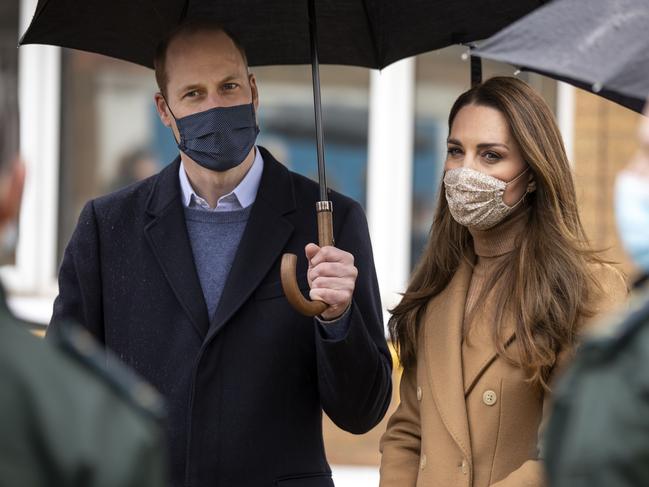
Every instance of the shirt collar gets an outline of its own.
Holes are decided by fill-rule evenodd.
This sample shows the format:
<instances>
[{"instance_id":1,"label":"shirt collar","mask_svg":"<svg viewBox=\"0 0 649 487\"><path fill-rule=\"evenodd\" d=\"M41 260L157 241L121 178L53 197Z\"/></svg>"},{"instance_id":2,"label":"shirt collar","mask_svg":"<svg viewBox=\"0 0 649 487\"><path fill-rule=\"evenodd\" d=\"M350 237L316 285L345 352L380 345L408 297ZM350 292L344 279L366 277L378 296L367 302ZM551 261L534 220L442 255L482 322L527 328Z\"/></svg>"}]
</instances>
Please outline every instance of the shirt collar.
<instances>
[{"instance_id":1,"label":"shirt collar","mask_svg":"<svg viewBox=\"0 0 649 487\"><path fill-rule=\"evenodd\" d=\"M259 149L255 146L255 157L252 165L240 183L229 193L218 199L216 208L210 208L206 201L195 192L187 176L182 159L179 170L179 177L182 195L182 201L185 207L197 207L212 211L230 211L245 208L254 203L262 176L264 162Z\"/></svg>"}]
</instances>

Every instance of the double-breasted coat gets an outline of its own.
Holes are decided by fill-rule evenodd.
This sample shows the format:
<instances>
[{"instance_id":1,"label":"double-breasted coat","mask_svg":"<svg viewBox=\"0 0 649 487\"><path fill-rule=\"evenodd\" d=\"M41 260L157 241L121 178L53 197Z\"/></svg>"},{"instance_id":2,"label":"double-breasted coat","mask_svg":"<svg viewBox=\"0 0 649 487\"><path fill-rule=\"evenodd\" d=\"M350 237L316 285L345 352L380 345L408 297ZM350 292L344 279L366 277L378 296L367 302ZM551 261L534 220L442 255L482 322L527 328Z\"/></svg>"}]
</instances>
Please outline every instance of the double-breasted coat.
<instances>
[{"instance_id":1,"label":"double-breasted coat","mask_svg":"<svg viewBox=\"0 0 649 487\"><path fill-rule=\"evenodd\" d=\"M316 183L289 171L261 147L265 167L256 198L215 315L209 318L195 267L180 195L178 159L154 177L86 204L63 259L51 327L55 329L59 320L71 319L83 324L104 344L164 394L168 402L171 473L174 486L192 487L217 486L259 487L266 486L316 487L333 485L323 446L321 419L323 409L338 426L355 434L367 431L381 420L389 403L391 391L391 359L385 341L380 301L365 215L357 202L331 191L334 208L334 236L338 247L353 254L358 273L347 334L339 340L327 339L313 319L303 317L290 307L281 288L279 269L281 255L287 251L303 256L305 245L317 236L315 205L319 195ZM308 289L305 257L298 263L298 280L302 289Z\"/></svg>"},{"instance_id":2,"label":"double-breasted coat","mask_svg":"<svg viewBox=\"0 0 649 487\"><path fill-rule=\"evenodd\" d=\"M416 367L404 369L400 389L400 405L391 418L382 440L381 487L541 487L545 485L543 464L539 459L538 440L542 422L550 409L550 395L528 381L524 370L499 356L488 328L484 327L485 333L471 335L471 350L462 357L463 325L467 293L472 275L472 265L464 260L447 287L429 302L419 328ZM600 266L595 273L607 294L598 305L598 312L604 312L625 299L626 286L619 273L609 266ZM506 342L512 344L516 339L514 322L504 324L507 333ZM556 369L569 359L569 352L561 352ZM493 316L486 305L484 316Z\"/></svg>"}]
</instances>

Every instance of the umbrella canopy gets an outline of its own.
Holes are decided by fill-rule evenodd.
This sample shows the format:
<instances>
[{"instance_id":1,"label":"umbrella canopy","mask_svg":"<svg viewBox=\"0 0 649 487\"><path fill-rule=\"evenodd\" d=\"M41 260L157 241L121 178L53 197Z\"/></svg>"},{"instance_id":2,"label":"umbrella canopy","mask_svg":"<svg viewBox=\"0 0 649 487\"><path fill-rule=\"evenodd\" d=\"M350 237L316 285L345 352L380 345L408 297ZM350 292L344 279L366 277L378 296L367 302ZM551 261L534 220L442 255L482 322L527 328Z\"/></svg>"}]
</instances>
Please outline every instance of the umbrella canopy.
<instances>
[{"instance_id":1,"label":"umbrella canopy","mask_svg":"<svg viewBox=\"0 0 649 487\"><path fill-rule=\"evenodd\" d=\"M649 93L649 37L646 30L649 25L649 2L645 0L555 0L507 27L483 43L472 54L485 58L508 63L570 83L576 86L596 93L640 113Z\"/></svg>"},{"instance_id":2,"label":"umbrella canopy","mask_svg":"<svg viewBox=\"0 0 649 487\"><path fill-rule=\"evenodd\" d=\"M236 36L245 48L250 65L311 64L309 32L308 0L241 0L225 2L210 0L39 0L33 20L21 41L22 44L49 44L94 52L152 67L154 50L160 40L172 29L186 18L209 17L217 20ZM315 6L318 29L319 58L321 63L349 65L380 69L400 59L453 44L464 43L487 37L545 2L541 0L377 0L318 0Z\"/></svg>"},{"instance_id":3,"label":"umbrella canopy","mask_svg":"<svg viewBox=\"0 0 649 487\"><path fill-rule=\"evenodd\" d=\"M320 198L317 204L319 246L333 245L332 207L327 197L318 63L350 65L372 68L382 68L400 59L456 43L467 43L487 36L542 4L543 0L416 0L317 0L239 0L227 2L210 0L39 0L33 20L20 44L40 43L79 49L98 53L152 67L156 47L167 34L186 19L209 19L217 21L236 37L245 49L250 65L312 64ZM326 309L325 303L305 301L295 278L297 256L285 254L281 266L282 285L289 302L301 313L312 316L320 314Z\"/></svg>"}]
</instances>

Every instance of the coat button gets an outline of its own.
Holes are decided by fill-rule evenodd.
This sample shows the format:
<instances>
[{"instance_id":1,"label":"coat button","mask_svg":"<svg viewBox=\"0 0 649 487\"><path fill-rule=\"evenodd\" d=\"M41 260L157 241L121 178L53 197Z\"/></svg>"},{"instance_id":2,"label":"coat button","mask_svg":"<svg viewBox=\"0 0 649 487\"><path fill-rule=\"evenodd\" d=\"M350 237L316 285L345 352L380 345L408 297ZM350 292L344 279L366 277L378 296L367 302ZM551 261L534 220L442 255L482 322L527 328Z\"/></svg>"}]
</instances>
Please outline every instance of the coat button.
<instances>
[{"instance_id":1,"label":"coat button","mask_svg":"<svg viewBox=\"0 0 649 487\"><path fill-rule=\"evenodd\" d=\"M460 465L460 468L462 472L464 475L468 474L468 462L464 459L463 459Z\"/></svg>"},{"instance_id":2,"label":"coat button","mask_svg":"<svg viewBox=\"0 0 649 487\"><path fill-rule=\"evenodd\" d=\"M420 469L424 469L426 465L427 459L425 454L422 454L420 460Z\"/></svg>"},{"instance_id":3,"label":"coat button","mask_svg":"<svg viewBox=\"0 0 649 487\"><path fill-rule=\"evenodd\" d=\"M423 395L421 387L417 387L416 393L417 397L417 400L420 401L422 400L422 395Z\"/></svg>"},{"instance_id":4,"label":"coat button","mask_svg":"<svg viewBox=\"0 0 649 487\"><path fill-rule=\"evenodd\" d=\"M486 390L483 394L483 403L489 406L493 406L497 401L497 394L492 390Z\"/></svg>"}]
</instances>

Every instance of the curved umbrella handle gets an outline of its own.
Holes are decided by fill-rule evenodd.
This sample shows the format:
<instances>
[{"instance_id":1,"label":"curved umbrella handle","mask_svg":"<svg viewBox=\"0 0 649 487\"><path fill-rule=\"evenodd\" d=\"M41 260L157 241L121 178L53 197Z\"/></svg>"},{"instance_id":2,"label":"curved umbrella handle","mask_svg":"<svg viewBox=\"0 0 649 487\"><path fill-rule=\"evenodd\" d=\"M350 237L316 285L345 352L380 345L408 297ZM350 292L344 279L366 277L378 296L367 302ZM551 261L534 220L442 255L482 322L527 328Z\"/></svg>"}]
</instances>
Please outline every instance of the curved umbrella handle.
<instances>
[{"instance_id":1,"label":"curved umbrella handle","mask_svg":"<svg viewBox=\"0 0 649 487\"><path fill-rule=\"evenodd\" d=\"M280 271L282 287L289 303L295 310L304 315L310 317L322 314L328 308L327 304L321 301L310 301L305 298L299 288L296 277L297 255L286 253L282 258ZM320 201L316 203L318 230L318 239L320 247L334 245L332 217L332 203L329 201Z\"/></svg>"}]
</instances>

